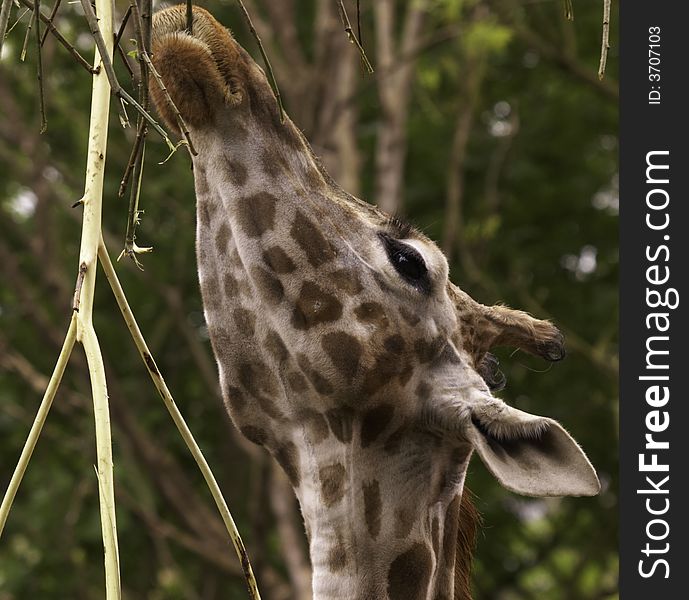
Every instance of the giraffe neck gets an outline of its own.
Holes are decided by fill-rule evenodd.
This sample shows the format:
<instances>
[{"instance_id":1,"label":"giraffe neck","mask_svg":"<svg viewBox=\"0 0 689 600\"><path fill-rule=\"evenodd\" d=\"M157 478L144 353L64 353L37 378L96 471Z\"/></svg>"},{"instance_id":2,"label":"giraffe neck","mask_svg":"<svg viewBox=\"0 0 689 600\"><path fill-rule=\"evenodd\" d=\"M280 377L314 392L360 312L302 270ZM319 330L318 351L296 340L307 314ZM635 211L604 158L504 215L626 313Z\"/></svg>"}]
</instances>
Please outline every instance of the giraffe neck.
<instances>
[{"instance_id":1,"label":"giraffe neck","mask_svg":"<svg viewBox=\"0 0 689 600\"><path fill-rule=\"evenodd\" d=\"M272 131L242 123L233 139L197 136L209 146L197 145L200 154L194 161L197 198L197 248L200 283L207 323L219 367L220 383L233 420L247 437L265 446L282 465L294 485L309 534L315 600L430 600L454 597L455 552L460 498L470 449L446 447L428 431L415 431L408 425L405 406L394 398L404 398L403 388L423 390L412 367L399 358L408 346L402 334L390 335L392 313L385 314L383 306L368 301L367 287L357 279L371 276L365 270L344 281L336 256L356 256L357 239L349 234L350 243L342 247L339 229L354 211L365 214L366 206L355 207L325 176L294 126L287 122L287 142ZM370 390L371 397L352 397L347 385L339 387L321 376L301 351L313 341L309 323L295 322L293 307L306 294L315 294L313 318L317 320L335 306L341 314L356 314L358 308L375 308L384 315L372 320L369 311L362 316L369 343L389 349L390 357L377 360L359 386ZM338 377L351 377L346 363ZM334 331L333 335L350 342L352 337ZM279 336L291 334L287 346ZM338 348L338 358L347 350Z\"/></svg>"},{"instance_id":2,"label":"giraffe neck","mask_svg":"<svg viewBox=\"0 0 689 600\"><path fill-rule=\"evenodd\" d=\"M300 481L296 490L307 529L313 573L313 600L332 600L346 598L357 600L432 600L436 598L455 599L455 564L461 495L468 458L467 452L449 451L444 455L431 450L435 442L430 436L405 434L403 446L394 431L369 444L362 437L362 426L354 416L350 425L334 429L343 433L344 442L332 439L315 449L302 446L299 452Z\"/></svg>"}]
</instances>

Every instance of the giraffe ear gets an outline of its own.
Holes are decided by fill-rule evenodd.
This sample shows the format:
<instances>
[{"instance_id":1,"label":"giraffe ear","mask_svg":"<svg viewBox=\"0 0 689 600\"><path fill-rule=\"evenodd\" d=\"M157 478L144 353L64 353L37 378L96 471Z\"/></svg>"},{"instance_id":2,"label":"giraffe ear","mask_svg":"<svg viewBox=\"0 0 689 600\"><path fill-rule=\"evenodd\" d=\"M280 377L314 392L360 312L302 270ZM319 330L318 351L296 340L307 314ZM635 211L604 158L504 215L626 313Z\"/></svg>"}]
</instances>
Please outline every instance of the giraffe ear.
<instances>
[{"instance_id":1,"label":"giraffe ear","mask_svg":"<svg viewBox=\"0 0 689 600\"><path fill-rule=\"evenodd\" d=\"M555 420L530 414L508 406L499 400L482 408L473 409L469 437L484 464L503 486L514 492L529 496L594 496L600 492L600 484L595 471L584 453L574 439Z\"/></svg>"}]
</instances>

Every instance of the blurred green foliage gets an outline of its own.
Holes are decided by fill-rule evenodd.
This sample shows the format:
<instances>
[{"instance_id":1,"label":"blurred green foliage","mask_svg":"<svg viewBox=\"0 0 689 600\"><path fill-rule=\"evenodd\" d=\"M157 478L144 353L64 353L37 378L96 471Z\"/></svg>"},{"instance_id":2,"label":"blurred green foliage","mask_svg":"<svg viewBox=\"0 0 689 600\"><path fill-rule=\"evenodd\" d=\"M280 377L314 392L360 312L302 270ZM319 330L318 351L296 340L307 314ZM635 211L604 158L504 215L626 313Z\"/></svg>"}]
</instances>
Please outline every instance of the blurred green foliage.
<instances>
[{"instance_id":1,"label":"blurred green foliage","mask_svg":"<svg viewBox=\"0 0 689 600\"><path fill-rule=\"evenodd\" d=\"M587 452L604 483L601 496L585 499L532 499L518 497L502 489L476 460L467 478L483 517L474 573L476 599L592 600L617 598L617 327L618 309L617 188L616 13L607 78L601 85L595 79L600 43L602 3L574 3L575 21L565 21L560 0L529 3L489 2L480 20L467 18L477 1L433 0L426 26L430 34L459 23L459 33L429 44L418 57L411 96L403 212L433 238L442 239L449 157L455 122L466 98L466 69L480 63L481 81L463 172L462 239L452 266L452 279L482 303L502 302L555 320L569 338L568 360L551 367L525 354L499 353L509 383L501 397L522 409L560 419ZM82 194L91 80L51 38L44 49L49 131L40 137L33 46L24 65L18 59L28 15L8 37L0 68L0 443L0 486L5 489L66 331L78 255L80 209L69 208ZM243 588L205 488L141 364L101 272L94 318L106 361L115 426L115 462L123 588L126 599L245 598ZM289 581L274 520L267 502L256 494L265 478L265 463L248 457L238 445L217 393L195 270L193 177L183 150L161 166L167 148L152 133L147 152L138 244L155 246L154 253L143 257L145 273L120 262L121 280L159 366L217 476L252 556L277 579ZM98 516L93 427L84 362L77 348L0 542L0 600L103 598L102 546ZM117 255L124 237L127 200L116 197L134 132L120 128L113 101L103 222L111 254ZM373 153L380 110L374 87L360 74L356 136L362 160L361 196L374 201ZM74 5L64 3L57 26L88 57L92 43ZM206 3L256 56L257 52L232 1ZM310 48L315 1L298 1L296 28L305 48ZM370 2L361 2L365 47L374 43ZM206 539L217 538L207 555L193 546ZM163 490L167 484L182 494L176 506Z\"/></svg>"}]
</instances>

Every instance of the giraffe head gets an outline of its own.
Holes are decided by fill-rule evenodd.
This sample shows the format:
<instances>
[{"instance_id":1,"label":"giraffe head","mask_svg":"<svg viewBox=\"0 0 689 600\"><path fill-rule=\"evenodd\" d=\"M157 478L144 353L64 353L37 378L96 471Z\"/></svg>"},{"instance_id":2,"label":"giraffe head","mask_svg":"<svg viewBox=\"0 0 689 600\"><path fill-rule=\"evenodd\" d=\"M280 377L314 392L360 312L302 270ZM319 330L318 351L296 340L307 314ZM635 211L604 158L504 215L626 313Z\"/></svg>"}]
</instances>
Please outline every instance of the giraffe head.
<instances>
[{"instance_id":1,"label":"giraffe head","mask_svg":"<svg viewBox=\"0 0 689 600\"><path fill-rule=\"evenodd\" d=\"M503 382L490 351L494 346L512 346L555 362L564 356L562 335L552 324L503 306L481 306L448 280L448 263L439 248L422 233L344 192L329 178L298 129L288 119L282 123L271 89L261 68L207 12L195 7L193 36L185 32L185 7L174 7L154 15L153 60L189 129L199 153L194 159L197 206L197 254L204 307L227 407L236 425L249 439L268 448L287 472L302 504L315 567L323 560L331 574L346 571L363 551L384 537L390 555L367 584L369 591L382 584L391 599L396 589L407 589L408 564L426 565L413 581L429 590L451 589L440 580L454 561L442 530L463 483L470 454L475 450L495 477L510 490L527 495L595 495L600 488L596 474L580 447L555 420L522 412L491 395ZM161 116L173 130L179 125L163 94L152 83L152 96ZM347 520L361 522L362 534L349 534L341 523Z\"/></svg>"}]
</instances>

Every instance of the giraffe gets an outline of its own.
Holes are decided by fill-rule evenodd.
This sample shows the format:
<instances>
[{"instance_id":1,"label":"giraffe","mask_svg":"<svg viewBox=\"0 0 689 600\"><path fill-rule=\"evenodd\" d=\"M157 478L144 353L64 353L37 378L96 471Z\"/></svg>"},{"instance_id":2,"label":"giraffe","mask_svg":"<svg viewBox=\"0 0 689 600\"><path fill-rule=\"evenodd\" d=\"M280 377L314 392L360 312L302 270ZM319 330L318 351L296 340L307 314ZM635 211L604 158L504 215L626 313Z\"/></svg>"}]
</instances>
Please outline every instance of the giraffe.
<instances>
[{"instance_id":1,"label":"giraffe","mask_svg":"<svg viewBox=\"0 0 689 600\"><path fill-rule=\"evenodd\" d=\"M448 280L448 262L435 244L419 231L345 192L329 177L298 128L287 117L283 124L265 73L225 29L206 11L194 6L193 35L186 32L185 6L174 6L153 15L153 61L190 130L198 155L193 158L197 220L196 245L200 291L225 403L233 422L247 439L266 448L283 468L298 497L309 543L314 600L470 600L469 572L475 514L463 491L469 460L474 451L503 486L517 493L534 496L596 495L600 487L595 471L578 445L557 421L513 408L491 394L504 382L490 349L507 344L554 362L564 357L563 337L552 324L506 307L481 305ZM150 92L161 118L179 133L177 118L154 83Z\"/></svg>"}]
</instances>

